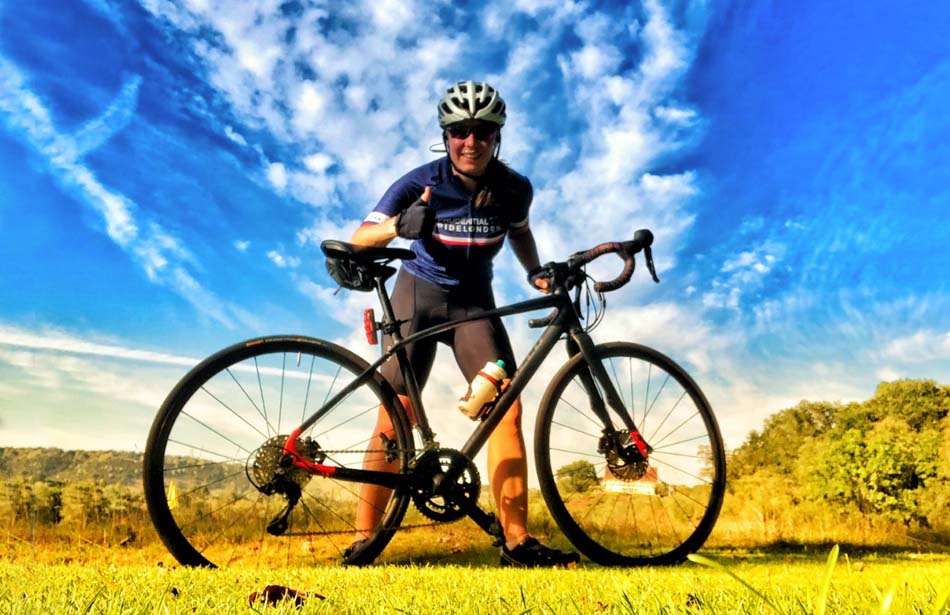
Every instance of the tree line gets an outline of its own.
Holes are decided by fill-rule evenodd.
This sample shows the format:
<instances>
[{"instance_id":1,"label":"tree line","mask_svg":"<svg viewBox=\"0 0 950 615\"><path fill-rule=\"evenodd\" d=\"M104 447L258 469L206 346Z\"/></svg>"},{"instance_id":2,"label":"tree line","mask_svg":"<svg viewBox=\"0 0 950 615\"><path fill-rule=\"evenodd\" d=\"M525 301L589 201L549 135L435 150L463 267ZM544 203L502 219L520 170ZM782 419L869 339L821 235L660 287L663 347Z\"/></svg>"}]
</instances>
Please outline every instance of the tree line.
<instances>
[{"instance_id":1,"label":"tree line","mask_svg":"<svg viewBox=\"0 0 950 615\"><path fill-rule=\"evenodd\" d=\"M848 403L805 401L772 415L761 430L752 432L743 444L728 455L728 491L759 511L764 523L792 514L795 509L826 510L877 518L913 527L943 531L950 530L950 388L930 380L902 380L881 383L870 400Z\"/></svg>"},{"instance_id":2,"label":"tree line","mask_svg":"<svg viewBox=\"0 0 950 615\"><path fill-rule=\"evenodd\" d=\"M900 380L880 384L871 400L850 403L803 401L768 418L761 430L751 432L743 443L727 454L727 498L721 521L753 512L767 537L781 535L780 527L800 527L804 518L820 516L845 520L854 516L941 532L950 532L950 388L930 380ZM148 523L144 508L141 483L142 455L130 452L0 448L0 521L10 527L23 523L79 528L93 524ZM572 490L583 491L596 486L599 480L591 465L589 472L566 472Z\"/></svg>"}]
</instances>

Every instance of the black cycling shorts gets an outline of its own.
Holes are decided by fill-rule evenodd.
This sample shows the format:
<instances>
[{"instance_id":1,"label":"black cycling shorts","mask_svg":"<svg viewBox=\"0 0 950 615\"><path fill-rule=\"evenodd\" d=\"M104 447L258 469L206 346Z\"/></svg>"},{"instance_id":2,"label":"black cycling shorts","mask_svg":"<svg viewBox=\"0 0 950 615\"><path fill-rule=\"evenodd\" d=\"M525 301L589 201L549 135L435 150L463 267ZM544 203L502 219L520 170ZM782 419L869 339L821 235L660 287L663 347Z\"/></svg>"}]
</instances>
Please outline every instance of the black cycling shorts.
<instances>
[{"instance_id":1,"label":"black cycling shorts","mask_svg":"<svg viewBox=\"0 0 950 615\"><path fill-rule=\"evenodd\" d=\"M468 383L488 361L504 360L506 372L510 375L515 371L516 365L509 338L500 318L494 317L470 322L435 336L406 345L407 355L420 389L426 384L434 362L437 342L441 341L452 348L457 363ZM470 289L444 288L421 279L400 269L391 298L396 319L408 321L401 325L400 333L404 338L413 333L442 323L463 318L495 308L494 298L489 285L479 290ZM405 395L406 389L394 355L381 366L381 373L392 385L398 394ZM384 336L384 349L391 344L389 336Z\"/></svg>"}]
</instances>

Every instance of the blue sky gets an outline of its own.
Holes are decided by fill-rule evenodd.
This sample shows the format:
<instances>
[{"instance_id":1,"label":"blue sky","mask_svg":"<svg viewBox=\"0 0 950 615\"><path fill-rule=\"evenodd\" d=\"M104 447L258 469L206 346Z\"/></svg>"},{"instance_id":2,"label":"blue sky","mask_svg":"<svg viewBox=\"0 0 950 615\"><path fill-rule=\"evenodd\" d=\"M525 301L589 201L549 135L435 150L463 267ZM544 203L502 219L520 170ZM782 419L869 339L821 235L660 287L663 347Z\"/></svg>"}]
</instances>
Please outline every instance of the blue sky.
<instances>
[{"instance_id":1,"label":"blue sky","mask_svg":"<svg viewBox=\"0 0 950 615\"><path fill-rule=\"evenodd\" d=\"M501 156L532 179L536 192L531 217L543 260L553 260L603 241L624 239L643 226L655 230L660 286L643 277L609 297L608 319L595 334L597 340L630 339L652 344L686 366L709 395L732 447L769 415L802 400L865 400L880 381L908 377L950 382L950 257L945 247L950 233L950 56L944 29L950 10L941 3L624 2L505 1L501 2L232 2L220 0L52 0L0 4L0 445L141 449L152 417L169 388L196 360L230 343L262 334L298 332L336 340L371 356L358 327L371 295L334 292L317 246L325 238L347 238L392 180L434 156L428 146L439 141L434 106L445 87L461 78L485 79L498 87L510 107ZM531 296L508 249L496 260L496 293L501 303ZM464 386L446 351L426 400L446 407ZM507 321L517 352L524 354L536 333L515 318ZM444 416L435 422L445 433L464 427ZM531 408L543 390L540 379L525 396ZM542 374L553 373L561 357L550 358Z\"/></svg>"}]
</instances>

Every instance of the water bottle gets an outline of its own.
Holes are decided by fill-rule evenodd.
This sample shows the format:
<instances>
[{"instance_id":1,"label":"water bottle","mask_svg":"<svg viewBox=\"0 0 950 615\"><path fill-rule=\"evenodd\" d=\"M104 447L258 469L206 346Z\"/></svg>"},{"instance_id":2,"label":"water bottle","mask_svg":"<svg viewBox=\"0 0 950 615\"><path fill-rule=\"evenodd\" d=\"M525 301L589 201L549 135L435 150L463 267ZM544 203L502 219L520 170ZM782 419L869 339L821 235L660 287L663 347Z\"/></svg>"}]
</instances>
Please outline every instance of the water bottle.
<instances>
[{"instance_id":1,"label":"water bottle","mask_svg":"<svg viewBox=\"0 0 950 615\"><path fill-rule=\"evenodd\" d=\"M505 364L502 360L488 363L476 375L470 384L466 393L459 401L458 407L461 412L473 420L477 420L486 414L501 392L502 382L506 377Z\"/></svg>"}]
</instances>

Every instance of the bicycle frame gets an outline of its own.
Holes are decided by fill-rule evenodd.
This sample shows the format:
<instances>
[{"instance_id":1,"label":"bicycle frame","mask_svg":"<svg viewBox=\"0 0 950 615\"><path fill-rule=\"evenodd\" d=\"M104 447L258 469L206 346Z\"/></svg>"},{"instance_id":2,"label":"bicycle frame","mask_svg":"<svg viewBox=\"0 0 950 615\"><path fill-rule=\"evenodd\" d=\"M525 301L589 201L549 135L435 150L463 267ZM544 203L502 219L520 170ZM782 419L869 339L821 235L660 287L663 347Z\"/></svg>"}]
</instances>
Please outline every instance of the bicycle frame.
<instances>
[{"instance_id":1,"label":"bicycle frame","mask_svg":"<svg viewBox=\"0 0 950 615\"><path fill-rule=\"evenodd\" d=\"M416 332L405 338L401 336L383 278L375 278L375 286L383 312L382 329L390 335L393 343L383 351L382 356L310 416L291 433L284 448L284 454L293 460L293 465L318 475L375 484L392 488L404 481L406 475L326 465L309 461L297 453L295 443L300 434L318 421L338 403L375 374L382 364L395 354L405 383L407 395L412 405L424 450L435 445L435 435L429 424L419 388L405 350L407 344L443 333L473 321L520 314L554 307L556 312L486 417L477 426L459 452L471 459L475 457L561 337L566 333L569 358L578 352L583 355L589 371L583 374L581 379L592 404L592 410L606 426L605 435L609 436L616 432L601 395L602 391L610 408L620 417L624 429L634 436L634 441L645 456L646 452L636 426L601 363L595 359L593 341L582 326L569 291L562 285L545 296L485 311L466 318L448 322Z\"/></svg>"}]
</instances>

